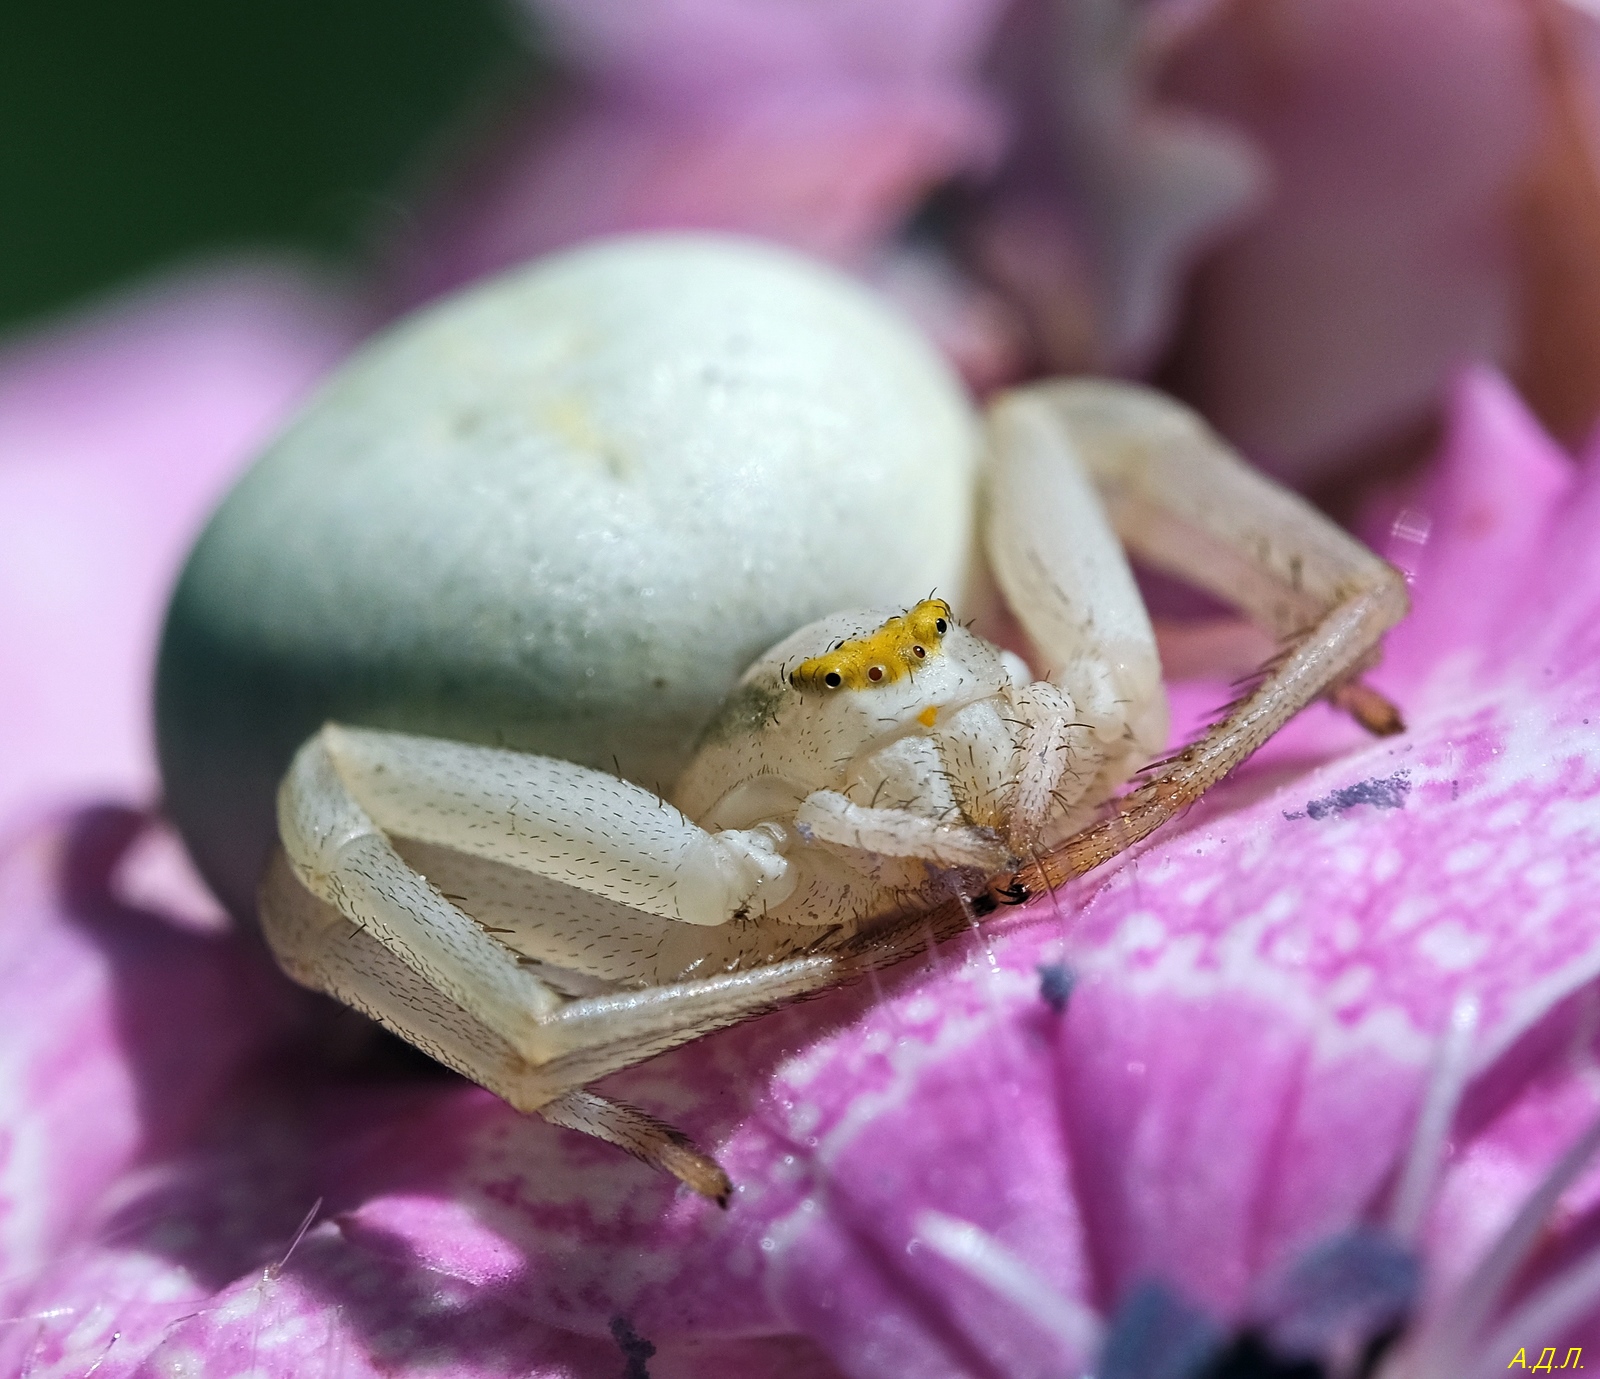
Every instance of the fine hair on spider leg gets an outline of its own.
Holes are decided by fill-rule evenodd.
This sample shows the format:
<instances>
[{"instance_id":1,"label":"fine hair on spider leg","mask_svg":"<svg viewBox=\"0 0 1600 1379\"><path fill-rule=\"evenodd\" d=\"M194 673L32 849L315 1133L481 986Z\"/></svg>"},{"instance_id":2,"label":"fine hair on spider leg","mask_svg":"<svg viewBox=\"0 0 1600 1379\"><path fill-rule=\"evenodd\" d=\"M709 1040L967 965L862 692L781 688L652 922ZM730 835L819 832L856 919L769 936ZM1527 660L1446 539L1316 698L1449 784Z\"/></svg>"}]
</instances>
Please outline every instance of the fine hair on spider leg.
<instances>
[{"instance_id":1,"label":"fine hair on spider leg","mask_svg":"<svg viewBox=\"0 0 1600 1379\"><path fill-rule=\"evenodd\" d=\"M1216 723L1158 773L1114 804L1113 815L1061 844L1018 874L1028 890L1084 873L1148 835L1250 755L1297 711L1344 685L1371 664L1383 633L1403 616L1409 604L1402 575L1301 501L1247 468L1198 417L1153 391L1087 382L1054 382L1019 390L1000 399L991 411L994 434L1018 457L1007 469L989 520L1028 530L1040 522L1028 496L1073 456L1087 469L1126 550L1136 558L1225 599L1285 641L1260 678ZM1040 532L1018 553L1003 539L990 541L1003 585L1026 584L1069 556L1048 550L1048 534ZM1376 694L1351 691L1345 697L1366 716L1397 726L1400 718L1379 712ZM1025 627L1036 642L1060 631L1019 609Z\"/></svg>"},{"instance_id":2,"label":"fine hair on spider leg","mask_svg":"<svg viewBox=\"0 0 1600 1379\"><path fill-rule=\"evenodd\" d=\"M536 1109L550 1123L598 1137L678 1179L698 1194L727 1208L733 1184L717 1162L700 1151L686 1134L640 1110L580 1088ZM984 897L958 896L935 910L906 917L890 926L882 933L859 938L838 953L834 985L866 976L881 1000L878 969L891 967L920 950L936 954L939 941L976 928L979 918L993 912L994 906Z\"/></svg>"},{"instance_id":3,"label":"fine hair on spider leg","mask_svg":"<svg viewBox=\"0 0 1600 1379\"><path fill-rule=\"evenodd\" d=\"M1342 662L1353 648L1362 650L1395 620L1403 606L1404 591L1381 588L1336 607L1262 682L1193 743L1175 755L1142 785L1112 803L1110 816L1055 847L1019 871L1015 880L1031 893L1082 874L1106 862L1149 835L1200 796L1265 742L1292 714L1326 692L1327 684L1347 672ZM1318 662L1333 662L1331 675Z\"/></svg>"}]
</instances>

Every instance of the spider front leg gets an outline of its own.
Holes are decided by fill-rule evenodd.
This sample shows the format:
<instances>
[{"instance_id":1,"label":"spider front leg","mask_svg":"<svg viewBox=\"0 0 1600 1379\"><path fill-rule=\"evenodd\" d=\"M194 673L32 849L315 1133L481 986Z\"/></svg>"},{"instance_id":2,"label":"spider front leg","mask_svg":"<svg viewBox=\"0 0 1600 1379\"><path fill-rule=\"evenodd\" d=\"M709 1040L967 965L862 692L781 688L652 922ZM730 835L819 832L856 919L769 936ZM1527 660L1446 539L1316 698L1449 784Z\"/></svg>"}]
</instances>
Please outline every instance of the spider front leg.
<instances>
[{"instance_id":1,"label":"spider front leg","mask_svg":"<svg viewBox=\"0 0 1600 1379\"><path fill-rule=\"evenodd\" d=\"M575 999L564 998L522 965L517 955L408 866L393 839L408 838L592 888L648 905L658 925L699 924L718 912L723 920L787 876L782 858L746 833L708 833L643 789L568 763L461 744L328 726L301 749L280 791L280 831L284 845L262 885L262 926L286 970L303 983L334 995L522 1109L611 1140L713 1197L726 1195L721 1171L676 1134L643 1114L579 1090L594 1079L837 980L833 958L802 957L702 979Z\"/></svg>"},{"instance_id":2,"label":"spider front leg","mask_svg":"<svg viewBox=\"0 0 1600 1379\"><path fill-rule=\"evenodd\" d=\"M770 829L707 831L648 790L613 776L553 758L435 739L330 724L300 750L280 791L279 832L296 865L312 877L331 865L348 829L371 829L511 865L667 920L717 927L748 906L780 902L792 886L788 865Z\"/></svg>"},{"instance_id":3,"label":"spider front leg","mask_svg":"<svg viewBox=\"0 0 1600 1379\"><path fill-rule=\"evenodd\" d=\"M902 808L882 808L858 805L839 792L821 789L808 795L796 812L796 825L807 839L839 848L887 857L920 859L939 867L993 871L1005 866L1011 858L1003 841L992 833L962 823L941 821Z\"/></svg>"},{"instance_id":4,"label":"spider front leg","mask_svg":"<svg viewBox=\"0 0 1600 1379\"><path fill-rule=\"evenodd\" d=\"M612 1069L589 1060L583 1069L561 1058L542 1066L528 1063L492 1025L447 998L372 935L351 924L339 911L302 885L281 848L273 856L259 892L263 922L280 963L295 980L333 996L365 1014L442 1063L503 1098L516 1109L607 1141L685 1183L694 1191L725 1206L732 1187L721 1167L677 1130L638 1109L590 1091L577 1083ZM647 1055L624 1040L608 1062L622 1067Z\"/></svg>"},{"instance_id":5,"label":"spider front leg","mask_svg":"<svg viewBox=\"0 0 1600 1379\"><path fill-rule=\"evenodd\" d=\"M1084 609L1067 595L1061 568L1083 559L1053 547L1040 491L1065 495L1091 481L1119 537L1138 556L1231 602L1286 641L1284 652L1226 717L1140 788L1116 802L1112 817L1068 839L1017 876L1030 892L1082 874L1150 834L1255 751L1295 713L1317 699L1331 696L1376 731L1399 731L1399 715L1381 697L1353 679L1376 658L1383 633L1406 614L1408 599L1401 574L1299 499L1245 466L1196 415L1153 390L1084 380L1037 385L1005 395L991 411L990 433L997 464L988 540L998 575L1026 628L1048 655L1066 660L1083 656L1097 635L1111 647L1114 674L1130 615L1120 577L1076 587L1112 591L1110 636L1092 625L1097 609Z\"/></svg>"},{"instance_id":6,"label":"spider front leg","mask_svg":"<svg viewBox=\"0 0 1600 1379\"><path fill-rule=\"evenodd\" d=\"M1007 836L1015 855L1026 858L1034 856L1052 825L1058 833L1099 802L1091 791L1105 767L1107 755L1092 723L1079 721L1073 702L1054 683L1038 682L1013 689L1011 700L1019 731L1017 771L1008 802Z\"/></svg>"}]
</instances>

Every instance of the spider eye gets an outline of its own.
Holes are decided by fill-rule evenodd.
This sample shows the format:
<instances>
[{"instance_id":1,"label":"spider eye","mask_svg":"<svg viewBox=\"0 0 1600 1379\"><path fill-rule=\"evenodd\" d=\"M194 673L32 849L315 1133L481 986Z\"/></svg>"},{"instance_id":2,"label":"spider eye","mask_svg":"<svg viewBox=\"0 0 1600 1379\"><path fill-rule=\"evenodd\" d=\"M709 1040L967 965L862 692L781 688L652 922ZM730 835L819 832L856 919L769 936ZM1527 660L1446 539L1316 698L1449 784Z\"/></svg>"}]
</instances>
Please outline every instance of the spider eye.
<instances>
[{"instance_id":1,"label":"spider eye","mask_svg":"<svg viewBox=\"0 0 1600 1379\"><path fill-rule=\"evenodd\" d=\"M824 684L829 688L838 688L842 683L842 676L836 671L828 671L824 677Z\"/></svg>"},{"instance_id":2,"label":"spider eye","mask_svg":"<svg viewBox=\"0 0 1600 1379\"><path fill-rule=\"evenodd\" d=\"M884 676L884 669L880 666L874 665L869 668L867 672L867 676L869 680L875 683L881 681Z\"/></svg>"},{"instance_id":3,"label":"spider eye","mask_svg":"<svg viewBox=\"0 0 1600 1379\"><path fill-rule=\"evenodd\" d=\"M925 648L920 645L913 645L912 650L913 654L919 659L925 658L926 654Z\"/></svg>"},{"instance_id":4,"label":"spider eye","mask_svg":"<svg viewBox=\"0 0 1600 1379\"><path fill-rule=\"evenodd\" d=\"M946 620L942 617L935 620L935 627L937 632L942 635L948 630L948 625Z\"/></svg>"}]
</instances>

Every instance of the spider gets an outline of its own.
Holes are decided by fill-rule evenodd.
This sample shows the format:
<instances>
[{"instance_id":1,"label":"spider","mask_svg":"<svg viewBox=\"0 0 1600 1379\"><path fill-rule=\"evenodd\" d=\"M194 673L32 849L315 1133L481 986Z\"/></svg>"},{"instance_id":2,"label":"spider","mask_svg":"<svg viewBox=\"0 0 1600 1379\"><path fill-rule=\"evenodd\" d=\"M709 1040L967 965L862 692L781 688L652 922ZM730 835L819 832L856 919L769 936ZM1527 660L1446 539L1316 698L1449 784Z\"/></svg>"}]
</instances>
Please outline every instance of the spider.
<instances>
[{"instance_id":1,"label":"spider","mask_svg":"<svg viewBox=\"0 0 1600 1379\"><path fill-rule=\"evenodd\" d=\"M1107 862L1170 820L1312 701L1328 697L1375 733L1400 731L1399 713L1358 678L1408 604L1402 576L1307 505L1247 467L1192 413L1151 389L1101 381L1051 381L1005 393L987 409L986 549L998 584L1042 663L1043 677L961 624L945 599L834 614L795 631L758 659L732 689L682 774L664 796L612 774L552 757L330 722L302 745L278 791L279 848L261 885L262 924L284 968L300 982L334 995L524 1111L615 1144L726 1206L731 1183L718 1165L675 1129L589 1088L607 1073L887 963ZM1281 654L1198 741L1141 774L1165 743L1167 716L1156 642L1123 549L1230 602L1283 641Z\"/></svg>"}]
</instances>

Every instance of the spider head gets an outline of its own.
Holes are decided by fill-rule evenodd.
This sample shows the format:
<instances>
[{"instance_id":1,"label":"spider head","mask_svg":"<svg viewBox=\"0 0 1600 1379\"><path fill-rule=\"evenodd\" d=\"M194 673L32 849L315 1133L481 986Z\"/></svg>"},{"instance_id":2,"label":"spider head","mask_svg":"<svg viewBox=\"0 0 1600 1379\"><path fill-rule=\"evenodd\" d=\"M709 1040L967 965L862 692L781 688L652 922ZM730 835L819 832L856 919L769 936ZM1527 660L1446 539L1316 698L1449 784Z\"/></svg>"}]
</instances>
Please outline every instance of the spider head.
<instances>
[{"instance_id":1,"label":"spider head","mask_svg":"<svg viewBox=\"0 0 1600 1379\"><path fill-rule=\"evenodd\" d=\"M925 599L903 614L890 617L869 634L841 641L825 653L804 660L788 676L793 688L827 693L843 690L861 690L894 684L916 673L941 654L946 637L955 623L949 604L939 599Z\"/></svg>"}]
</instances>

